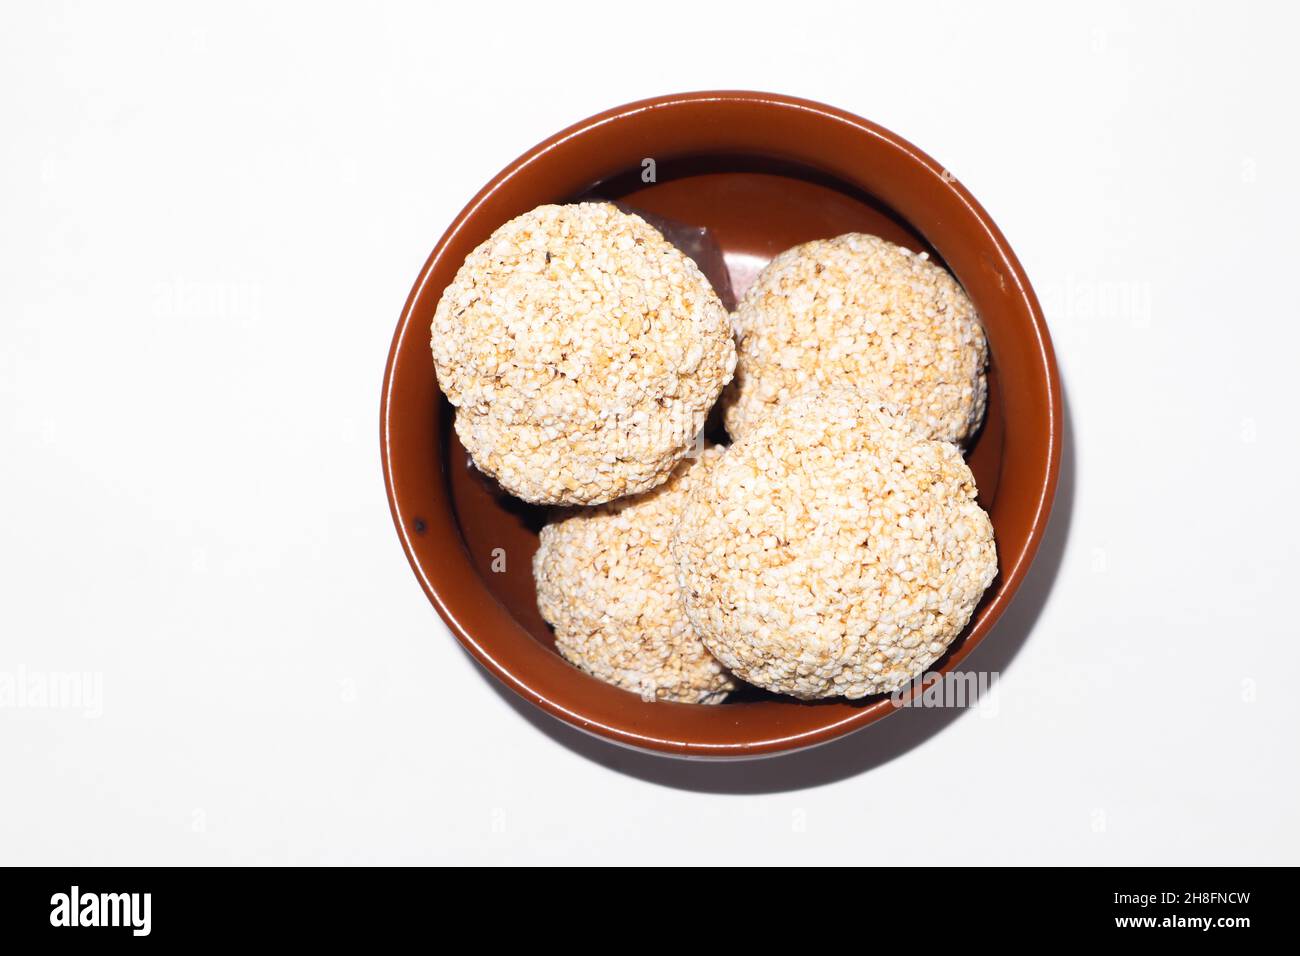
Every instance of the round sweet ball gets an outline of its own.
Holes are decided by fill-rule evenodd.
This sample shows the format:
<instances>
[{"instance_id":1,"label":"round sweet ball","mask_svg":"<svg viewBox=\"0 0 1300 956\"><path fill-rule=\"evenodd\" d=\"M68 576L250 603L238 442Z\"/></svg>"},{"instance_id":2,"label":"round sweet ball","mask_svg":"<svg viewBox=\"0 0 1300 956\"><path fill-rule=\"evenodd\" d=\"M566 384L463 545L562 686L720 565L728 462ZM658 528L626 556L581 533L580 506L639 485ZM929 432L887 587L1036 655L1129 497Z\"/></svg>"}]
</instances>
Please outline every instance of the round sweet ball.
<instances>
[{"instance_id":1,"label":"round sweet ball","mask_svg":"<svg viewBox=\"0 0 1300 956\"><path fill-rule=\"evenodd\" d=\"M768 690L805 699L840 696L854 698L893 691L925 671L961 632L997 571L993 529L977 502L975 481L955 444L927 439L919 426L899 409L852 388L798 395L757 421L688 495L673 546L687 614L704 646L738 677Z\"/></svg>"},{"instance_id":2,"label":"round sweet ball","mask_svg":"<svg viewBox=\"0 0 1300 956\"><path fill-rule=\"evenodd\" d=\"M542 529L533 565L540 613L554 627L557 649L568 661L597 678L641 695L643 699L710 704L720 702L734 686L733 680L699 642L682 607L669 541L690 486L718 462L723 452L715 447L682 461L666 483L649 492L592 509L583 509Z\"/></svg>"},{"instance_id":3,"label":"round sweet ball","mask_svg":"<svg viewBox=\"0 0 1300 956\"><path fill-rule=\"evenodd\" d=\"M739 339L737 374L726 395L725 425L733 438L740 438L764 411L809 386L851 385L874 392L880 399L900 405L920 423L928 437L964 444L979 428L985 411L987 348L985 335L973 304L951 275L927 258L873 235L849 234L799 245L781 254L765 267L739 303L734 319Z\"/></svg>"},{"instance_id":4,"label":"round sweet ball","mask_svg":"<svg viewBox=\"0 0 1300 956\"><path fill-rule=\"evenodd\" d=\"M690 447L735 367L735 353L728 314L699 268L642 219L603 203L541 206L503 225L469 255L438 303L432 326L432 349L440 388L456 410L454 429L476 465L521 499L541 504L596 504L650 489L663 482Z\"/></svg>"}]
</instances>

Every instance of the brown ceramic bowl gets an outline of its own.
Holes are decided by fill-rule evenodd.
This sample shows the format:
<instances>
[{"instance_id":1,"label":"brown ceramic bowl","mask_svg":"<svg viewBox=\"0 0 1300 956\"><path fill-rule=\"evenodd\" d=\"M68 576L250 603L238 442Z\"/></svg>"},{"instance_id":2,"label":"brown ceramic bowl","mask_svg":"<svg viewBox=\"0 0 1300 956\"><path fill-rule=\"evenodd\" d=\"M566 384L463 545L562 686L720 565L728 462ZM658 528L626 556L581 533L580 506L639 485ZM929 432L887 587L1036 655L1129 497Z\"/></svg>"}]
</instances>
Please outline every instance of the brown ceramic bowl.
<instances>
[{"instance_id":1,"label":"brown ceramic bowl","mask_svg":"<svg viewBox=\"0 0 1300 956\"><path fill-rule=\"evenodd\" d=\"M697 757L748 757L804 748L857 730L894 712L889 698L809 703L747 690L720 707L650 702L581 673L556 654L551 633L537 611L530 565L544 513L506 495L470 467L450 425L451 409L439 393L429 348L429 328L438 299L467 254L501 224L538 205L600 195L657 216L711 230L738 293L762 264L793 244L854 231L873 233L937 257L965 287L984 320L992 353L987 419L968 457L996 533L1001 571L964 633L934 669L953 670L989 633L1024 578L1048 521L1058 474L1062 423L1061 397L1053 351L1037 300L1015 255L983 209L942 166L893 133L838 109L784 96L749 92L707 92L669 96L622 106L574 125L527 152L489 182L445 231L416 282L394 337L383 388L380 430L384 470L393 517L411 565L430 599L455 636L488 670L518 694L570 725L615 742L649 751ZM641 181L644 158L656 160L656 182ZM505 570L492 566L504 554Z\"/></svg>"}]
</instances>

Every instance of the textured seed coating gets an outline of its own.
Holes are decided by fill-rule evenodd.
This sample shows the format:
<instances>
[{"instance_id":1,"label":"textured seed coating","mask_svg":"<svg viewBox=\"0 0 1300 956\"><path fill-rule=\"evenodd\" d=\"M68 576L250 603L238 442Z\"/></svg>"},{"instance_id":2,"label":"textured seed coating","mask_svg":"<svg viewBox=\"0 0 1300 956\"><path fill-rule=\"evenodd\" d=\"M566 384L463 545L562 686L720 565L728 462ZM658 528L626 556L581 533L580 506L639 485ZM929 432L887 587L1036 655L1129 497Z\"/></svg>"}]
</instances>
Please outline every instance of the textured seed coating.
<instances>
[{"instance_id":1,"label":"textured seed coating","mask_svg":"<svg viewBox=\"0 0 1300 956\"><path fill-rule=\"evenodd\" d=\"M750 423L772 406L809 387L848 385L872 391L881 399L901 406L920 423L928 437L963 443L976 433L985 413L987 348L985 335L972 302L951 275L929 259L873 235L849 234L810 242L783 252L765 267L742 299L733 318L739 338L737 375L724 396L726 426L733 439L743 437Z\"/></svg>"},{"instance_id":2,"label":"textured seed coating","mask_svg":"<svg viewBox=\"0 0 1300 956\"><path fill-rule=\"evenodd\" d=\"M974 479L955 444L926 439L920 426L898 409L851 388L797 395L757 421L689 493L672 546L688 616L705 646L739 678L772 691L807 699L840 696L855 698L892 691L925 671L961 632L997 571L992 525L977 503Z\"/></svg>"},{"instance_id":3,"label":"textured seed coating","mask_svg":"<svg viewBox=\"0 0 1300 956\"><path fill-rule=\"evenodd\" d=\"M691 484L708 472L723 454L716 446L681 462L666 483L646 493L575 513L542 529L533 565L540 612L555 630L557 648L567 660L596 677L639 694L645 699L711 704L720 702L735 683L695 636L682 605L669 542Z\"/></svg>"},{"instance_id":4,"label":"textured seed coating","mask_svg":"<svg viewBox=\"0 0 1300 956\"><path fill-rule=\"evenodd\" d=\"M735 349L725 308L697 266L640 218L604 203L541 206L505 224L469 255L440 299L432 325L431 343L439 385L456 410L455 431L477 467L496 478L506 490L527 501L549 504L595 504L647 490L663 482L686 452L735 368Z\"/></svg>"}]
</instances>

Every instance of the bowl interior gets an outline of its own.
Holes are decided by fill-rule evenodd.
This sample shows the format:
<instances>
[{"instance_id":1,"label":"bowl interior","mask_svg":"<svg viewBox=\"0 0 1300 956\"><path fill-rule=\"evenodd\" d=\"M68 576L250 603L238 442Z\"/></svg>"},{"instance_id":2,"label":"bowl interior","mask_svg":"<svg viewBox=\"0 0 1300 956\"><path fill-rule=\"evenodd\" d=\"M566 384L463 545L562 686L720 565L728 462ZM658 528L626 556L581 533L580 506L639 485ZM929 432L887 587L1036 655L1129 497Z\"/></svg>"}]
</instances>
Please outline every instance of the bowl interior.
<instances>
[{"instance_id":1,"label":"bowl interior","mask_svg":"<svg viewBox=\"0 0 1300 956\"><path fill-rule=\"evenodd\" d=\"M942 167L899 138L857 117L814 103L764 93L680 94L621 107L565 130L512 163L476 196L441 238L411 293L389 357L381 415L381 439L388 493L398 531L418 579L455 636L491 672L521 695L574 726L629 746L679 755L711 757L752 756L795 749L831 739L895 711L889 698L803 702L745 690L720 707L650 702L581 673L556 654L551 633L536 609L530 562L547 513L512 498L471 467L451 428L451 410L438 390L427 342L437 300L468 253L502 223L540 204L599 197L686 226L705 227L722 255L700 266L728 296L743 292L766 261L793 244L854 231L873 233L930 255L947 266L972 298L988 333L991 362L989 412L968 457L996 534L1000 572L962 636L934 670L957 665L991 628L1026 571L1045 527L1059 465L1060 400L1051 346L1033 293L1005 240L971 196ZM655 182L642 181L645 157L656 159Z\"/></svg>"},{"instance_id":2,"label":"bowl interior","mask_svg":"<svg viewBox=\"0 0 1300 956\"><path fill-rule=\"evenodd\" d=\"M704 227L722 252L727 281L716 281L730 310L761 269L778 253L803 242L853 232L872 233L943 262L932 247L894 211L869 194L805 166L758 156L687 156L664 165L658 182L644 183L639 174L622 175L599 183L566 201L608 200L630 210L693 227ZM559 510L531 505L505 494L493 480L474 469L451 427L452 407L441 399L449 500L458 528L483 585L533 639L554 652L554 636L538 612L531 563L541 529ZM995 360L990 367L988 409L985 422L967 455L978 485L982 507L989 511L996 499L1002 454L1004 421ZM783 699L748 686L731 695L724 706ZM701 263L707 273L716 271L716 265Z\"/></svg>"}]
</instances>

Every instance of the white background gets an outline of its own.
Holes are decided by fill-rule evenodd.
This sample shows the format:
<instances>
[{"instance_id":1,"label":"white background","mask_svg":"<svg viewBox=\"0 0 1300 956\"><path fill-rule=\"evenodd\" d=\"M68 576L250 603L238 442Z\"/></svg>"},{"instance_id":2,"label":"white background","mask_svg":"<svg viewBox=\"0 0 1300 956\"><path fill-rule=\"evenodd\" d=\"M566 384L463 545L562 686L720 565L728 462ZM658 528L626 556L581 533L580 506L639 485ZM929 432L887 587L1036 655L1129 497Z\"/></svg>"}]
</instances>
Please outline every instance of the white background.
<instances>
[{"instance_id":1,"label":"white background","mask_svg":"<svg viewBox=\"0 0 1300 956\"><path fill-rule=\"evenodd\" d=\"M1300 216L1294 15L1236 3L1217 8L973 4L657 3L555 4L7 4L0 16L0 582L0 675L89 672L102 681L102 716L8 703L0 712L0 861L8 863L709 862L1300 863L1297 662L1297 370L1296 223ZM1045 303L1067 393L1069 440L1055 522L1022 597L969 666L1001 672L992 711L906 713L810 754L744 765L696 766L633 755L585 739L505 699L448 635L410 573L388 516L378 453L378 398L389 341L411 283L442 230L487 178L534 143L588 114L647 95L706 88L757 88L816 98L883 123L938 158L974 192L1006 233Z\"/></svg>"}]
</instances>

